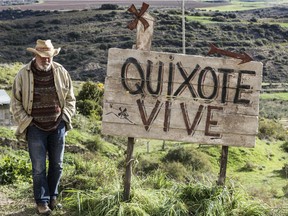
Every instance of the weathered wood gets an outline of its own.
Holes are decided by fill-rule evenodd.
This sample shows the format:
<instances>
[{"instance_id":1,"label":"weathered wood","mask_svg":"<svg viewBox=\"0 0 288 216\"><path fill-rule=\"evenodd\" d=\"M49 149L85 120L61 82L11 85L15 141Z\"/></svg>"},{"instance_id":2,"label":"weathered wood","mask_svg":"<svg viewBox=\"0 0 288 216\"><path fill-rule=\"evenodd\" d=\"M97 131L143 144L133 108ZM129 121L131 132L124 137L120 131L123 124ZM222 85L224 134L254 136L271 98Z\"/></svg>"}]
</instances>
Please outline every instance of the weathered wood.
<instances>
[{"instance_id":1,"label":"weathered wood","mask_svg":"<svg viewBox=\"0 0 288 216\"><path fill-rule=\"evenodd\" d=\"M223 185L225 184L226 174L227 167L228 155L228 146L222 146L221 158L220 163L220 170L219 177L217 183L219 185Z\"/></svg>"},{"instance_id":2,"label":"weathered wood","mask_svg":"<svg viewBox=\"0 0 288 216\"><path fill-rule=\"evenodd\" d=\"M229 142L229 146L254 147L255 135L239 134L238 135L229 133L222 133L222 137L217 138L213 137L205 136L203 131L196 131L191 138L191 135L187 137L187 132L183 133L183 130L177 129L170 129L162 138L158 135L163 133L163 128L153 128L153 130L148 131L144 131L143 126L137 125L139 126L128 126L124 128L120 125L118 125L111 123L106 123L107 128L106 129L106 133L113 135L117 135L119 133L124 133L128 136L137 138L150 137L147 139L158 139L175 141L184 142L197 143L201 143L205 144L204 141L207 143L213 143L213 145L222 145ZM141 130L141 134L137 132ZM114 132L117 131L119 132Z\"/></svg>"},{"instance_id":3,"label":"weathered wood","mask_svg":"<svg viewBox=\"0 0 288 216\"><path fill-rule=\"evenodd\" d=\"M104 103L102 127L102 132L108 134L143 138L194 142L223 145L254 147L258 126L259 100L262 78L262 62L251 62L239 65L240 60L234 59L196 56L125 49L109 49L107 76L105 83Z\"/></svg>"},{"instance_id":4,"label":"weathered wood","mask_svg":"<svg viewBox=\"0 0 288 216\"><path fill-rule=\"evenodd\" d=\"M128 137L127 150L126 165L126 169L124 183L124 191L123 195L124 201L129 201L130 197L131 180L132 176L132 166L134 159L133 160L134 142L134 138L132 137Z\"/></svg>"},{"instance_id":5,"label":"weathered wood","mask_svg":"<svg viewBox=\"0 0 288 216\"><path fill-rule=\"evenodd\" d=\"M137 25L136 42L136 47L134 47L138 50L147 50L147 51L151 49L152 38L154 29L155 18L148 13L144 13L143 18L148 22L149 26L146 30L140 21Z\"/></svg>"}]
</instances>

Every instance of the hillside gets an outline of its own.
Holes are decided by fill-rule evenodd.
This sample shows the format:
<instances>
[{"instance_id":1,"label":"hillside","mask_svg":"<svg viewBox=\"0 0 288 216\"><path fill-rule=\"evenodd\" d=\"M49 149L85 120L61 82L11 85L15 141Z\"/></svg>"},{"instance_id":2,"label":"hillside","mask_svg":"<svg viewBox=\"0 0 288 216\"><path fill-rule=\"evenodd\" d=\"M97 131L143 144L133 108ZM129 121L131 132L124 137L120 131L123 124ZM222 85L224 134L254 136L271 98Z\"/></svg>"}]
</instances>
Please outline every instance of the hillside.
<instances>
[{"instance_id":1,"label":"hillside","mask_svg":"<svg viewBox=\"0 0 288 216\"><path fill-rule=\"evenodd\" d=\"M38 37L43 39L50 38L58 46L62 47L61 54L54 59L63 64L70 72L74 80L97 80L103 82L106 72L107 57L108 49L112 47L125 48L131 48L135 41L136 35L135 31L131 31L126 27L129 22L133 20L133 16L124 8L113 5L109 7L87 10L62 12L58 11L6 10L0 12L0 47L0 63L26 62L31 58L32 54L25 51L27 47L33 47ZM288 7L281 6L272 8L233 12L225 12L201 10L186 10L186 53L190 55L206 55L209 50L209 43L213 43L221 48L236 52L244 51L250 55L256 60L264 63L263 82L288 82L288 63L287 48L288 28L286 24L288 19ZM150 12L156 19L155 31L152 46L152 50L165 52L182 53L181 11L172 9L151 9Z\"/></svg>"}]
</instances>

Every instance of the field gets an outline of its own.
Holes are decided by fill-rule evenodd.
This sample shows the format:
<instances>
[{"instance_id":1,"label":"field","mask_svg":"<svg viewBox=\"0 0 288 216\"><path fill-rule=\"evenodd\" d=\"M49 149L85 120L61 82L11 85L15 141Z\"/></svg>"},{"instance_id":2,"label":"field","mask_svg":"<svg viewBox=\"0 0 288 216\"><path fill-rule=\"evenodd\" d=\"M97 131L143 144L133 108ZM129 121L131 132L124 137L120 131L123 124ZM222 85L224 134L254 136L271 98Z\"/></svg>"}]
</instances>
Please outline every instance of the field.
<instances>
[{"instance_id":1,"label":"field","mask_svg":"<svg viewBox=\"0 0 288 216\"><path fill-rule=\"evenodd\" d=\"M82 1L72 0L71 1L65 0L61 0L55 1L51 0L43 1L43 3L26 5L16 5L11 8L26 10L69 10L92 9L101 7L102 4L116 4L120 6L127 7L127 8L133 3L137 7L141 7L143 1L139 0L130 1L126 0L103 1L93 0L88 1L86 0ZM181 8L181 1L166 0L166 1L151 0L149 1L144 1L152 8L166 7L169 8ZM200 8L204 7L221 6L229 4L227 3L213 3L197 1L185 0L185 8ZM0 6L0 10L4 10L12 7L10 6Z\"/></svg>"},{"instance_id":2,"label":"field","mask_svg":"<svg viewBox=\"0 0 288 216\"><path fill-rule=\"evenodd\" d=\"M11 8L15 9L28 10L74 10L93 9L101 7L102 4L116 4L123 7L129 7L133 3L137 7L141 7L143 0L135 0L131 1L125 0L103 1L93 0L85 0L81 1L73 0L44 0L37 4L22 5L6 6L0 6L0 11ZM237 0L233 1L203 1L185 0L185 9L201 8L203 10L231 11L237 11L253 9L269 7L273 6L286 5L288 4L288 0L268 1L241 1ZM149 0L144 2L150 5L150 8L173 8L177 9L182 7L182 1L178 0L179 1L167 0L163 1L155 0Z\"/></svg>"}]
</instances>

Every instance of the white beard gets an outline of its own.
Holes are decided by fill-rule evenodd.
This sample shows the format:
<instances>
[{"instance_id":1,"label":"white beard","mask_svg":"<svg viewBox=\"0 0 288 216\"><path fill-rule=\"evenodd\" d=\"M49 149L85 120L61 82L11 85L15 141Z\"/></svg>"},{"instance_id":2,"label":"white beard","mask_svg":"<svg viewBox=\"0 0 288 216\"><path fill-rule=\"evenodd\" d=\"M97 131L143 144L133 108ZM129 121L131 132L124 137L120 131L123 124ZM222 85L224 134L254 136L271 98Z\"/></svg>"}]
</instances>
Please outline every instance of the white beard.
<instances>
[{"instance_id":1,"label":"white beard","mask_svg":"<svg viewBox=\"0 0 288 216\"><path fill-rule=\"evenodd\" d=\"M51 68L52 64L50 63L51 64L39 65L37 64L38 69L42 71L49 71Z\"/></svg>"}]
</instances>

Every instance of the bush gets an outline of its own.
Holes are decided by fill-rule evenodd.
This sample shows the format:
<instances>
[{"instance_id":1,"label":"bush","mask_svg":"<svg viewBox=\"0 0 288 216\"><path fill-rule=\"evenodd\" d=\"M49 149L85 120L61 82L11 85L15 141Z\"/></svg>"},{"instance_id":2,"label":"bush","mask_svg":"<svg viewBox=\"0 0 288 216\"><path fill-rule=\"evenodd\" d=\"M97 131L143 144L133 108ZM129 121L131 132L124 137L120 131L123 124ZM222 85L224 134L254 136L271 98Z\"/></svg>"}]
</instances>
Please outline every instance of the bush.
<instances>
[{"instance_id":1,"label":"bush","mask_svg":"<svg viewBox=\"0 0 288 216\"><path fill-rule=\"evenodd\" d=\"M19 180L31 181L31 174L32 170L31 165L26 158L21 158L14 156L10 156L6 155L1 159L0 164L0 184L4 185L7 184L12 184Z\"/></svg>"},{"instance_id":2,"label":"bush","mask_svg":"<svg viewBox=\"0 0 288 216\"><path fill-rule=\"evenodd\" d=\"M114 4L102 4L100 8L100 10L116 10L120 7L118 5Z\"/></svg>"},{"instance_id":3,"label":"bush","mask_svg":"<svg viewBox=\"0 0 288 216\"><path fill-rule=\"evenodd\" d=\"M93 140L89 140L84 143L84 144L90 151L94 152L99 151L97 152L102 151L103 147L103 142L101 138L99 137L101 136L94 136L94 139Z\"/></svg>"},{"instance_id":4,"label":"bush","mask_svg":"<svg viewBox=\"0 0 288 216\"><path fill-rule=\"evenodd\" d=\"M240 171L249 172L254 171L257 166L253 163L251 162L246 162L246 163L240 170Z\"/></svg>"},{"instance_id":5,"label":"bush","mask_svg":"<svg viewBox=\"0 0 288 216\"><path fill-rule=\"evenodd\" d=\"M281 147L282 147L284 151L288 153L288 141L284 142L286 143L283 143Z\"/></svg>"},{"instance_id":6,"label":"bush","mask_svg":"<svg viewBox=\"0 0 288 216\"><path fill-rule=\"evenodd\" d=\"M266 118L261 118L259 121L259 125L258 136L260 139L264 139L271 140L275 139L282 140L286 140L287 138L287 133L282 124L275 120L265 119Z\"/></svg>"},{"instance_id":7,"label":"bush","mask_svg":"<svg viewBox=\"0 0 288 216\"><path fill-rule=\"evenodd\" d=\"M163 161L166 162L178 162L183 164L184 166L189 167L194 171L206 170L209 169L210 165L209 166L210 162L207 159L204 154L193 149L185 149L182 147L180 147L175 149L169 150L169 151L165 157L164 155Z\"/></svg>"},{"instance_id":8,"label":"bush","mask_svg":"<svg viewBox=\"0 0 288 216\"><path fill-rule=\"evenodd\" d=\"M213 17L211 20L211 21L220 22L226 22L226 18L223 16L215 16L217 17Z\"/></svg>"},{"instance_id":9,"label":"bush","mask_svg":"<svg viewBox=\"0 0 288 216\"><path fill-rule=\"evenodd\" d=\"M288 177L288 163L284 164L284 166L282 168L281 172L283 176L283 177L287 179Z\"/></svg>"},{"instance_id":10,"label":"bush","mask_svg":"<svg viewBox=\"0 0 288 216\"><path fill-rule=\"evenodd\" d=\"M287 197L288 199L288 183L287 185L283 187L283 191L285 195L285 197Z\"/></svg>"},{"instance_id":11,"label":"bush","mask_svg":"<svg viewBox=\"0 0 288 216\"><path fill-rule=\"evenodd\" d=\"M77 99L76 106L79 113L87 117L92 117L97 120L100 120L102 115L102 103L104 91L104 87L102 83L95 83L88 81L83 86L76 99Z\"/></svg>"},{"instance_id":12,"label":"bush","mask_svg":"<svg viewBox=\"0 0 288 216\"><path fill-rule=\"evenodd\" d=\"M172 178L178 181L184 181L188 175L188 171L187 170L183 164L178 162L173 162L165 164L165 167L163 167L164 170L170 178Z\"/></svg>"},{"instance_id":13,"label":"bush","mask_svg":"<svg viewBox=\"0 0 288 216\"><path fill-rule=\"evenodd\" d=\"M89 116L93 113L93 109L94 110L101 115L101 112L102 110L98 103L92 100L89 100L85 99L87 100L82 101L84 100L77 100L76 104L77 108L77 109L79 112L81 114L88 117Z\"/></svg>"},{"instance_id":14,"label":"bush","mask_svg":"<svg viewBox=\"0 0 288 216\"><path fill-rule=\"evenodd\" d=\"M149 174L158 169L160 165L159 164L159 163L150 159L143 158L139 158L138 161L139 161L136 165L135 170L137 174Z\"/></svg>"}]
</instances>

